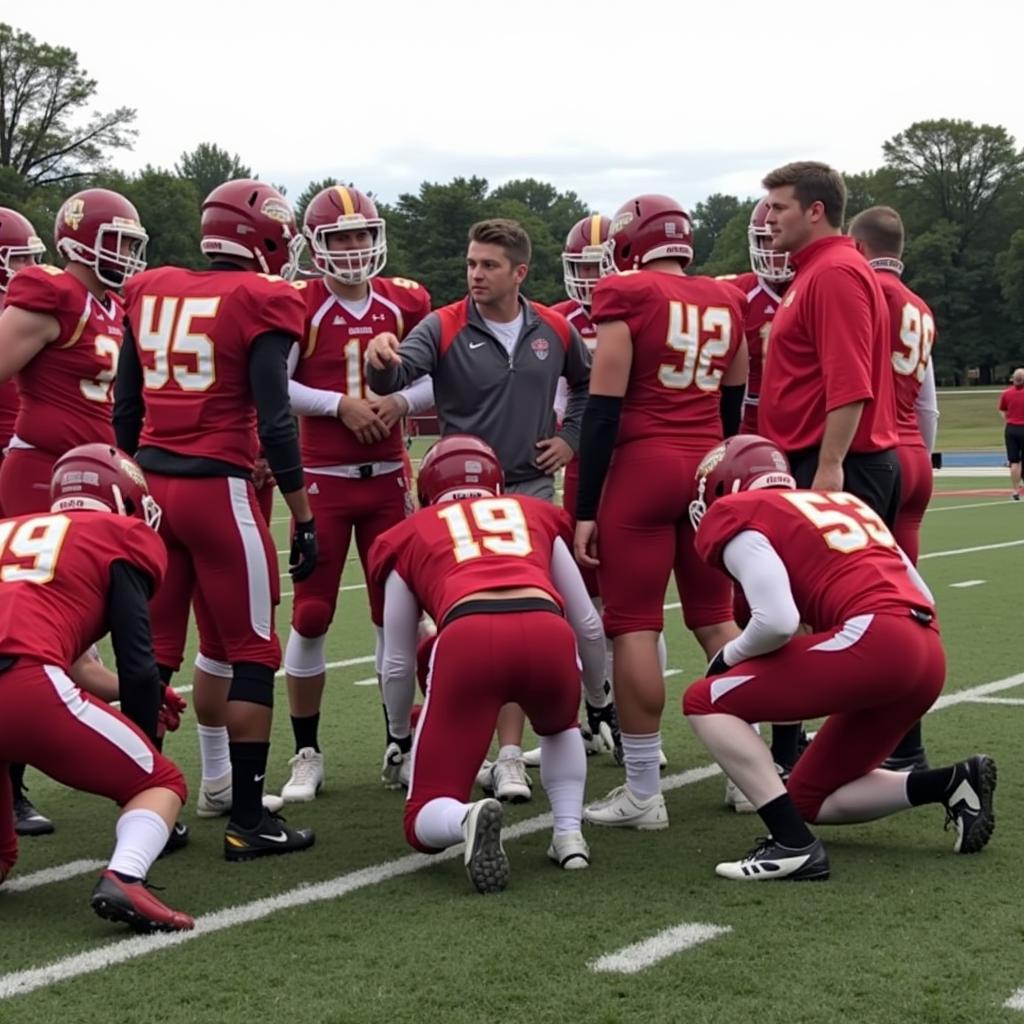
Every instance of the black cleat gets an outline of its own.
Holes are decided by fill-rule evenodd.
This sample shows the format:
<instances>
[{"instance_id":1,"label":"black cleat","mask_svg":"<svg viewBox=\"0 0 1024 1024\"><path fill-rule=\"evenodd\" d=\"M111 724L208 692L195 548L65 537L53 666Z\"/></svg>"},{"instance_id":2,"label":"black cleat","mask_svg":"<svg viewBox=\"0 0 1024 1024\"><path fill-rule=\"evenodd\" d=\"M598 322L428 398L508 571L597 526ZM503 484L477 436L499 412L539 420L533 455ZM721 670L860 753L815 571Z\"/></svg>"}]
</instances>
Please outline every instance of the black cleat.
<instances>
[{"instance_id":1,"label":"black cleat","mask_svg":"<svg viewBox=\"0 0 1024 1024\"><path fill-rule=\"evenodd\" d=\"M143 934L160 931L181 931L192 930L195 922L189 915L169 908L158 899L143 880L127 882L108 870L101 875L90 898L90 905L97 915L105 919L126 924L135 931Z\"/></svg>"},{"instance_id":2,"label":"black cleat","mask_svg":"<svg viewBox=\"0 0 1024 1024\"><path fill-rule=\"evenodd\" d=\"M162 858L182 849L188 845L190 840L190 834L188 826L179 820L172 827L167 841L163 850L158 857Z\"/></svg>"},{"instance_id":3,"label":"black cleat","mask_svg":"<svg viewBox=\"0 0 1024 1024\"><path fill-rule=\"evenodd\" d=\"M15 831L17 835L30 837L51 834L56 830L52 821L39 812L25 796L19 796L14 801L15 825Z\"/></svg>"},{"instance_id":4,"label":"black cleat","mask_svg":"<svg viewBox=\"0 0 1024 1024\"><path fill-rule=\"evenodd\" d=\"M957 764L954 769L955 773L950 793L943 802L946 808L945 828L955 825L957 836L954 846L954 852L967 854L979 852L989 842L995 827L993 796L997 781L997 770L995 762L987 755L977 755Z\"/></svg>"},{"instance_id":5,"label":"black cleat","mask_svg":"<svg viewBox=\"0 0 1024 1024\"><path fill-rule=\"evenodd\" d=\"M826 851L821 841L817 839L810 845L802 848L794 849L783 846L770 837L765 837L742 860L718 863L715 869L717 875L731 880L750 881L790 880L795 881L826 881L830 876L830 867Z\"/></svg>"},{"instance_id":6,"label":"black cleat","mask_svg":"<svg viewBox=\"0 0 1024 1024\"><path fill-rule=\"evenodd\" d=\"M288 827L282 817L264 809L262 818L258 825L251 829L244 829L229 820L224 836L224 854L227 861L246 861L260 857L280 855L304 850L314 845L315 837L312 829L296 829Z\"/></svg>"},{"instance_id":7,"label":"black cleat","mask_svg":"<svg viewBox=\"0 0 1024 1024\"><path fill-rule=\"evenodd\" d=\"M879 767L888 771L906 772L930 768L926 753L922 746L910 754L903 756L891 755L882 762Z\"/></svg>"}]
</instances>

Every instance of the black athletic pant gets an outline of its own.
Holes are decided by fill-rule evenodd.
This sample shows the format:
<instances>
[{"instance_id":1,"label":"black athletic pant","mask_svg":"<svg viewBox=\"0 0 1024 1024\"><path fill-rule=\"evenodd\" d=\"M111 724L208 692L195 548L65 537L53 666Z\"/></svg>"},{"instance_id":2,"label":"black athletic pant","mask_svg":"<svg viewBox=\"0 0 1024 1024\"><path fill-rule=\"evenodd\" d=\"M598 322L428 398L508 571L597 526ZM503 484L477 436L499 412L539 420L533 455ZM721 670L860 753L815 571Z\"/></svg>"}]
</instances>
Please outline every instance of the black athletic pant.
<instances>
[{"instance_id":1,"label":"black athletic pant","mask_svg":"<svg viewBox=\"0 0 1024 1024\"><path fill-rule=\"evenodd\" d=\"M843 490L855 495L880 515L889 527L893 528L900 501L900 465L895 448L877 452L848 454L843 463L844 483ZM799 488L810 488L818 467L819 449L815 447L787 453L793 475Z\"/></svg>"}]
</instances>

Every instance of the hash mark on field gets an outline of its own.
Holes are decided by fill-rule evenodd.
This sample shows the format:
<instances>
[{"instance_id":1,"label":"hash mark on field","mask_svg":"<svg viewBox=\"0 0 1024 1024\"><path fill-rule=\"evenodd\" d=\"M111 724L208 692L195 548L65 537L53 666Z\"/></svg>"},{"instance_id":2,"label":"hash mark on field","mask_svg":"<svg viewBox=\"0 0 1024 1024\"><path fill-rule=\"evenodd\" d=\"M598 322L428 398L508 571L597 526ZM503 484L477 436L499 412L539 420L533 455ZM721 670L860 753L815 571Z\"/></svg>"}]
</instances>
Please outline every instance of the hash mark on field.
<instances>
[{"instance_id":1,"label":"hash mark on field","mask_svg":"<svg viewBox=\"0 0 1024 1024\"><path fill-rule=\"evenodd\" d=\"M987 581L979 579L975 580L966 580L948 585L952 588L959 588L963 589L970 588L985 584Z\"/></svg>"},{"instance_id":2,"label":"hash mark on field","mask_svg":"<svg viewBox=\"0 0 1024 1024\"><path fill-rule=\"evenodd\" d=\"M594 972L635 974L677 953L731 932L733 927L694 923L685 923L663 930L650 938L630 945L613 953L606 954L588 962L587 966Z\"/></svg>"},{"instance_id":3,"label":"hash mark on field","mask_svg":"<svg viewBox=\"0 0 1024 1024\"><path fill-rule=\"evenodd\" d=\"M22 876L16 877L5 883L0 890L0 894L5 892L10 893L27 891L40 886L66 880L79 875L89 873L103 869L107 862L102 860L90 860L80 859L60 865L36 871Z\"/></svg>"}]
</instances>

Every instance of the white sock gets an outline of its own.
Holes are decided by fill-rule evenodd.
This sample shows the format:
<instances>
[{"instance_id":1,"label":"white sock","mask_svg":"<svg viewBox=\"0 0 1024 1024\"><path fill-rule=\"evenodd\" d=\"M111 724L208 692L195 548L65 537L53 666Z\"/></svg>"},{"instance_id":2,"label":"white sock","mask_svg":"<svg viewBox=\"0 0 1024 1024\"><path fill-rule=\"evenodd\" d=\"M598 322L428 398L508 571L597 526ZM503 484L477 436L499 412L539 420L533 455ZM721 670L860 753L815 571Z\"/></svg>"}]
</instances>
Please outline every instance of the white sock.
<instances>
[{"instance_id":1,"label":"white sock","mask_svg":"<svg viewBox=\"0 0 1024 1024\"><path fill-rule=\"evenodd\" d=\"M521 746L509 744L502 746L499 751L498 760L514 759L522 758L523 752Z\"/></svg>"},{"instance_id":2,"label":"white sock","mask_svg":"<svg viewBox=\"0 0 1024 1024\"><path fill-rule=\"evenodd\" d=\"M667 668L667 647L663 632L658 634L657 645L657 652L660 669L663 677Z\"/></svg>"},{"instance_id":3,"label":"white sock","mask_svg":"<svg viewBox=\"0 0 1024 1024\"><path fill-rule=\"evenodd\" d=\"M231 772L228 731L226 726L205 726L197 723L201 762L201 777L205 780L218 780Z\"/></svg>"},{"instance_id":4,"label":"white sock","mask_svg":"<svg viewBox=\"0 0 1024 1024\"><path fill-rule=\"evenodd\" d=\"M661 747L661 735L659 731L653 734L641 735L622 734L622 740L627 786L636 797L645 799L660 793L660 778L659 755Z\"/></svg>"},{"instance_id":5,"label":"white sock","mask_svg":"<svg viewBox=\"0 0 1024 1024\"><path fill-rule=\"evenodd\" d=\"M555 833L578 832L581 828L582 807L586 777L586 753L579 728L574 727L557 734L540 737L541 755L541 779L552 809Z\"/></svg>"},{"instance_id":6,"label":"white sock","mask_svg":"<svg viewBox=\"0 0 1024 1024\"><path fill-rule=\"evenodd\" d=\"M151 810L137 809L122 814L116 825L117 841L108 869L138 879L146 878L150 867L164 849L170 834L170 829L161 817Z\"/></svg>"},{"instance_id":7,"label":"white sock","mask_svg":"<svg viewBox=\"0 0 1024 1024\"><path fill-rule=\"evenodd\" d=\"M414 826L416 836L422 845L435 849L441 849L449 847L463 840L462 823L471 805L448 797L438 797L427 802L417 815Z\"/></svg>"}]
</instances>

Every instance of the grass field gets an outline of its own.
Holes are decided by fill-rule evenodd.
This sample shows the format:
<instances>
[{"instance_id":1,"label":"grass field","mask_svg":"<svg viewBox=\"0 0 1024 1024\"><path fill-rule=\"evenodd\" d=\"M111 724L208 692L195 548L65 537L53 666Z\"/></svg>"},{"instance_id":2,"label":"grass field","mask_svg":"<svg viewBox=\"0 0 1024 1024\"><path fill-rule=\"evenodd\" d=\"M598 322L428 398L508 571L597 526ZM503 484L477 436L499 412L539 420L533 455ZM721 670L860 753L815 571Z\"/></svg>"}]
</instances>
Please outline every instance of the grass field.
<instances>
[{"instance_id":1,"label":"grass field","mask_svg":"<svg viewBox=\"0 0 1024 1024\"><path fill-rule=\"evenodd\" d=\"M999 394L1002 389L984 389L962 388L941 390L938 394L940 415L936 445L938 451L981 449L1001 450L1003 446L1003 424L997 408Z\"/></svg>"},{"instance_id":2,"label":"grass field","mask_svg":"<svg viewBox=\"0 0 1024 1024\"><path fill-rule=\"evenodd\" d=\"M227 1024L287 1020L321 1024L527 1022L651 1022L797 1024L845 1019L853 1024L967 1024L1024 1019L1005 1005L1024 984L1024 927L1021 916L1024 773L1024 676L1018 651L1024 508L1001 498L956 493L1004 485L998 474L992 480L943 477L924 528L922 570L937 596L950 660L946 695L925 723L930 755L937 765L983 750L999 761L998 830L989 848L976 857L957 857L935 806L865 826L820 829L832 857L833 880L825 885L740 885L715 878L714 862L743 853L759 832L759 821L723 809L723 784L680 716L678 697L703 664L674 607L665 614L671 671L665 726L670 830L655 834L589 830L594 863L587 872L561 873L544 857L549 829L544 793L509 813L512 880L504 895L484 898L472 891L459 860L410 855L401 835L401 797L379 786L382 724L372 665L373 648L358 564L351 562L331 643L322 739L330 775L316 803L287 810L290 823L317 829L315 849L277 860L231 866L221 858L222 822L186 817L194 835L190 848L156 864L152 876L170 903L196 914L196 932L139 939L94 917L86 902L98 866L108 853L115 808L98 799L76 795L30 772L33 799L58 822L55 836L23 842L22 859L0 898L0 1023L5 1024L148 1022ZM594 960L675 927L697 923L722 931L637 973L595 972ZM281 786L292 750L282 681L269 782ZM194 784L198 779L196 734L189 719L168 747ZM600 795L621 781L621 770L603 756L589 760L588 796ZM278 628L286 635L292 590L285 576ZM287 525L282 517L273 523L278 548L284 551Z\"/></svg>"}]
</instances>

